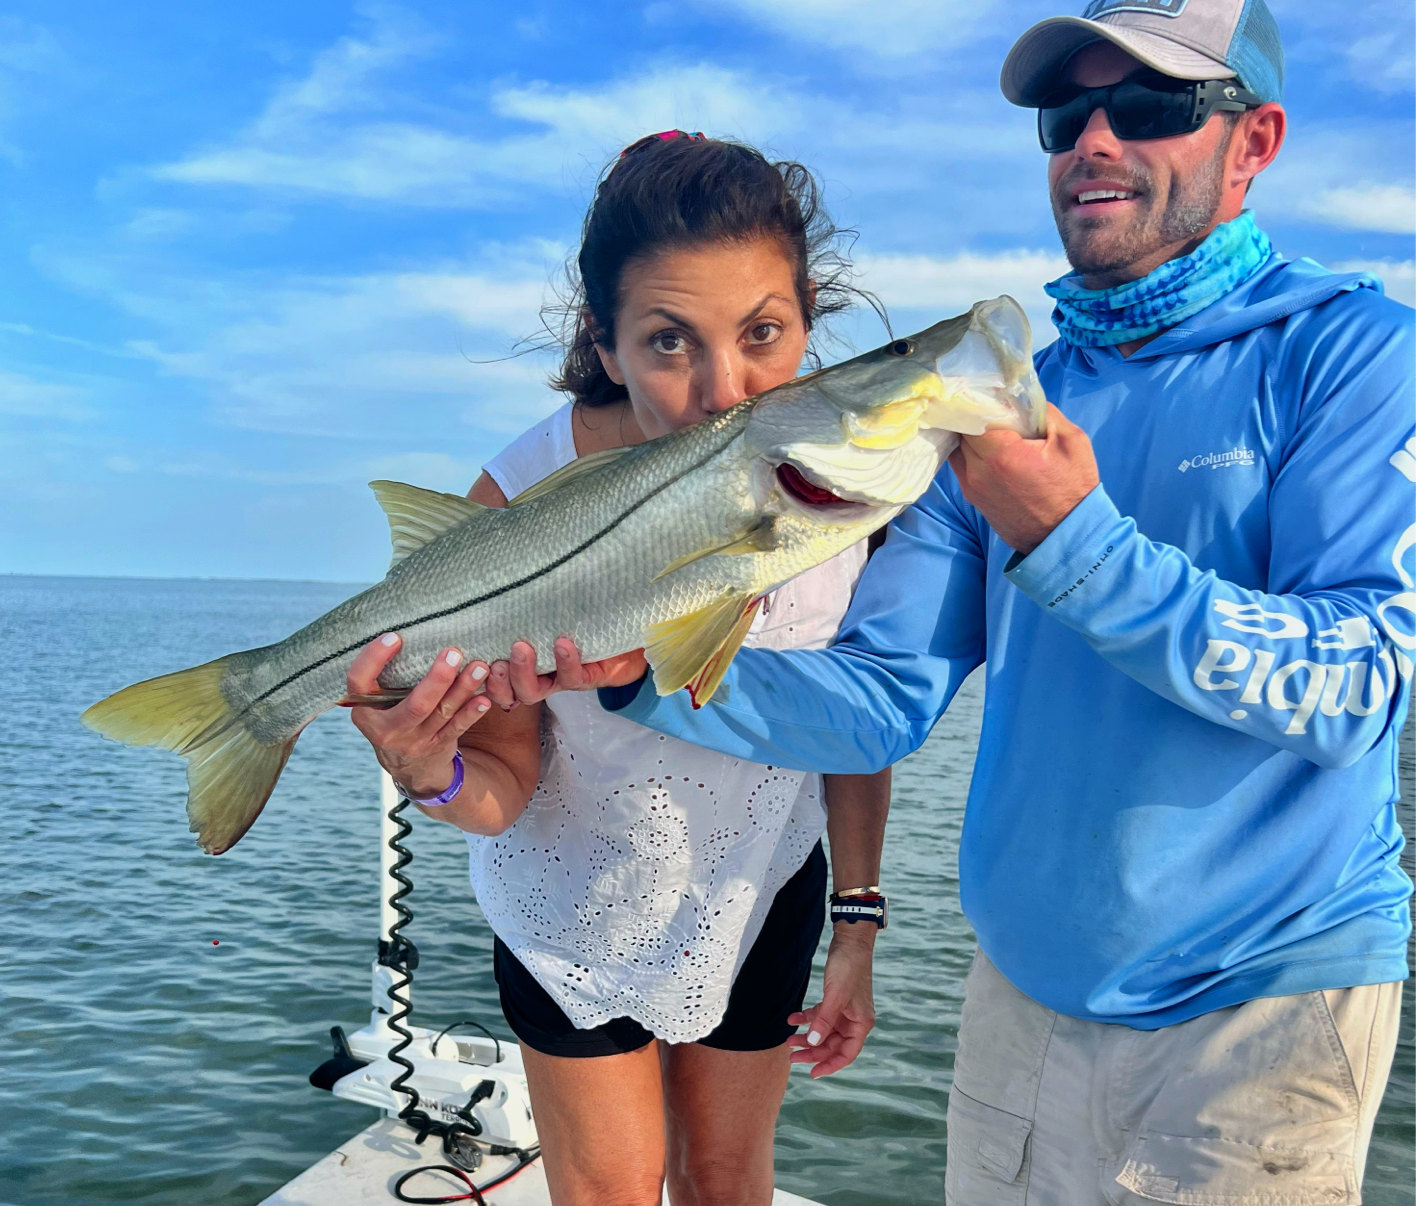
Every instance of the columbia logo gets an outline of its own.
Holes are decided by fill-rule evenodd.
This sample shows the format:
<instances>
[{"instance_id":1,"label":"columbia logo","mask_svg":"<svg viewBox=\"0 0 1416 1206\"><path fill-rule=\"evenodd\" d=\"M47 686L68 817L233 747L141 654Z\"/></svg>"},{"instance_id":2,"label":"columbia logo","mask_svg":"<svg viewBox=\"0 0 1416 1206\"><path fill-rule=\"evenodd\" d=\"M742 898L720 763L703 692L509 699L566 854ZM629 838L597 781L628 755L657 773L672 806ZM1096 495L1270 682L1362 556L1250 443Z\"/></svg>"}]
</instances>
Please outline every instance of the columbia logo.
<instances>
[{"instance_id":1,"label":"columbia logo","mask_svg":"<svg viewBox=\"0 0 1416 1206\"><path fill-rule=\"evenodd\" d=\"M1183 473L1191 469L1204 468L1216 469L1235 466L1252 467L1255 463L1255 455L1252 449L1240 446L1225 452L1206 454L1183 460L1178 466L1179 471Z\"/></svg>"}]
</instances>

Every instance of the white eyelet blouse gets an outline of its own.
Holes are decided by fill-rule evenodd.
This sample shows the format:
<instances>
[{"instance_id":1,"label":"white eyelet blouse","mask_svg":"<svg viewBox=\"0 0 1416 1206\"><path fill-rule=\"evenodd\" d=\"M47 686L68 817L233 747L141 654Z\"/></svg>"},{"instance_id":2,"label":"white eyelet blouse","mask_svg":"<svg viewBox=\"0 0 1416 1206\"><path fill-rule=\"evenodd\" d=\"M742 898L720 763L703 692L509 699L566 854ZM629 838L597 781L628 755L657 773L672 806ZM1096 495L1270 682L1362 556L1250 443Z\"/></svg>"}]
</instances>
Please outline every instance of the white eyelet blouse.
<instances>
[{"instance_id":1,"label":"white eyelet blouse","mask_svg":"<svg viewBox=\"0 0 1416 1206\"><path fill-rule=\"evenodd\" d=\"M663 1040L678 1043L701 1039L719 1025L737 969L757 936L775 894L802 865L825 827L820 776L738 760L664 736L601 709L594 693L561 693L547 699L540 782L523 816L499 837L468 835L471 883L489 925L580 1029L630 1016ZM772 648L821 648L832 641L866 560L863 542L778 588L754 623L744 644ZM516 440L484 467L509 499L576 457L569 403Z\"/></svg>"}]
</instances>

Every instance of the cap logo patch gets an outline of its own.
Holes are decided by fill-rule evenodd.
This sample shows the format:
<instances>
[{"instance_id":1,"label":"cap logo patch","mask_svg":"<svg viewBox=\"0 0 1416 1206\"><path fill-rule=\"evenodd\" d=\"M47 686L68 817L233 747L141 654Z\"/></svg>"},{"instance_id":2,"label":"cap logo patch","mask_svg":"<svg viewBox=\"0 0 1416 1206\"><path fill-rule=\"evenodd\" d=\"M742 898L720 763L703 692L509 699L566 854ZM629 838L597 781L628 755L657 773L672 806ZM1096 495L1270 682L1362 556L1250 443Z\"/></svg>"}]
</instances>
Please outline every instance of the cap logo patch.
<instances>
[{"instance_id":1,"label":"cap logo patch","mask_svg":"<svg viewBox=\"0 0 1416 1206\"><path fill-rule=\"evenodd\" d=\"M1083 19L1095 19L1118 12L1136 12L1174 18L1180 16L1187 4L1187 0L1093 0L1082 13Z\"/></svg>"}]
</instances>

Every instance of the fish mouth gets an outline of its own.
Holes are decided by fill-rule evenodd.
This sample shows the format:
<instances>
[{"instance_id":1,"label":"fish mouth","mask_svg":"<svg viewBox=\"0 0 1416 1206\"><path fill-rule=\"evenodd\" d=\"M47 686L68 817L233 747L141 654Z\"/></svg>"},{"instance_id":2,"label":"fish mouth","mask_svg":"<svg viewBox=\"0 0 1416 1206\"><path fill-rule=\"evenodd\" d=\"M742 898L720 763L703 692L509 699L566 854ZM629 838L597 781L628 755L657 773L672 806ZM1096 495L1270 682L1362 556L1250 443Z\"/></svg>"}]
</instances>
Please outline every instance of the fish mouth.
<instances>
[{"instance_id":1,"label":"fish mouth","mask_svg":"<svg viewBox=\"0 0 1416 1206\"><path fill-rule=\"evenodd\" d=\"M777 481L788 495L801 504L812 507L850 507L861 505L853 500L843 498L809 480L801 469L789 462L782 462L775 469Z\"/></svg>"}]
</instances>

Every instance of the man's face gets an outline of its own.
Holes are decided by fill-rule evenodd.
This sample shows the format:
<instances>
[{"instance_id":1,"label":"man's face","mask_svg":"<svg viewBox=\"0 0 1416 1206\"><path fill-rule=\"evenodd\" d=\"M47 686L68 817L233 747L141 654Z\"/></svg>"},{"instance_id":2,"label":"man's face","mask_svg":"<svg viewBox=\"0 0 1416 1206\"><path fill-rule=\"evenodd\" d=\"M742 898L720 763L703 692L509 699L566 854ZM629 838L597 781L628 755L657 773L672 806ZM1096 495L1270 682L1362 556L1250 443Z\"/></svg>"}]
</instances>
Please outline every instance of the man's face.
<instances>
[{"instance_id":1,"label":"man's face","mask_svg":"<svg viewBox=\"0 0 1416 1206\"><path fill-rule=\"evenodd\" d=\"M1112 133L1104 110L1097 109L1073 149L1050 156L1049 185L1054 216L1070 264L1086 277L1101 278L1097 287L1105 287L1144 275L1175 254L1210 226L1223 198L1231 123L1215 117L1194 133L1159 139L1123 142ZM1120 48L1103 41L1084 47L1068 64L1063 81L1085 87L1100 87L1116 83L1144 67ZM1120 198L1098 199L1091 195L1098 192L1121 192Z\"/></svg>"}]
</instances>

